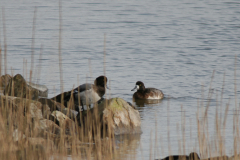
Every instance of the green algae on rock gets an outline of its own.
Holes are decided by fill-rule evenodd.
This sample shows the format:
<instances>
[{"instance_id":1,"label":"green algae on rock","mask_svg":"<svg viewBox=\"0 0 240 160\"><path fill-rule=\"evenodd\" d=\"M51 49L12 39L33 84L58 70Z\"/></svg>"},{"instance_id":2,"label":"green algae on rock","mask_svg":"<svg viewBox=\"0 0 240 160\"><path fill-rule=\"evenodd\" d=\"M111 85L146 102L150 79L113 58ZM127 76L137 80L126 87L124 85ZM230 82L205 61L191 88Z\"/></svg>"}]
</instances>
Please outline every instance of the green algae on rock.
<instances>
[{"instance_id":1,"label":"green algae on rock","mask_svg":"<svg viewBox=\"0 0 240 160\"><path fill-rule=\"evenodd\" d=\"M108 129L113 129L115 135L126 134L131 134L142 133L141 128L141 121L140 116L138 110L134 109L133 107L129 105L130 104L121 98L112 98L112 99L101 101L103 102L98 105L98 109L101 111L102 109L102 116L103 122L107 124L108 125ZM104 107L104 111L103 109Z\"/></svg>"}]
</instances>

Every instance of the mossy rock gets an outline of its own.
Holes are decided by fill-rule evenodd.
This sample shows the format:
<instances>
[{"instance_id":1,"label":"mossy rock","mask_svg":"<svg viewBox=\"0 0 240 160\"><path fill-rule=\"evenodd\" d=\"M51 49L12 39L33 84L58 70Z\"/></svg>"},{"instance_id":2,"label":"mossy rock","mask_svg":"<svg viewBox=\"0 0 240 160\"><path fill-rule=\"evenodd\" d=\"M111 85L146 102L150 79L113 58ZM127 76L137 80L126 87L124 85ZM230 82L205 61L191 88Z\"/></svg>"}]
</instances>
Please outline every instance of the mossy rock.
<instances>
[{"instance_id":1,"label":"mossy rock","mask_svg":"<svg viewBox=\"0 0 240 160\"><path fill-rule=\"evenodd\" d=\"M141 128L141 119L138 110L135 109L127 102L121 98L113 98L109 99L105 99L103 100L98 104L96 104L93 108L88 111L81 112L83 117L88 117L89 115L94 116L95 110L97 110L100 122L107 125L107 128L112 130L115 135L125 134L129 134L142 133ZM94 120L94 117L90 118ZM88 113L90 112L91 114Z\"/></svg>"}]
</instances>

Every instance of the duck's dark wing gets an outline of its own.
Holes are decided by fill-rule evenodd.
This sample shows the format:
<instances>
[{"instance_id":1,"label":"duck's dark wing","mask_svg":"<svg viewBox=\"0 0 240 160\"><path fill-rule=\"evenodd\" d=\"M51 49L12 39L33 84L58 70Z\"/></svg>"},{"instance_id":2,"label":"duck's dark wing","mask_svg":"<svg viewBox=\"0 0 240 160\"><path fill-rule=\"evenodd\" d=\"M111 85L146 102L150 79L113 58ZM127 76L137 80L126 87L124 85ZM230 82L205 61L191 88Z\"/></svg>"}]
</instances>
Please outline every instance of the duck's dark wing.
<instances>
[{"instance_id":1,"label":"duck's dark wing","mask_svg":"<svg viewBox=\"0 0 240 160\"><path fill-rule=\"evenodd\" d=\"M66 108L66 106L68 101L70 100L71 96L71 91L67 91L69 92L65 92L61 93L58 95L52 98L51 99L57 102L62 103L63 103ZM61 102L61 99L63 95L63 102Z\"/></svg>"},{"instance_id":2,"label":"duck's dark wing","mask_svg":"<svg viewBox=\"0 0 240 160\"><path fill-rule=\"evenodd\" d=\"M62 103L61 102L61 97L63 94L63 100L64 102L68 102L70 100L71 96L71 94L72 90L70 91L69 91L61 93L58 95L50 99L56 100L54 101ZM89 83L84 83L86 84L83 84L79 86L74 89L72 94L74 94L72 95L79 93L77 92L81 92L85 90L91 89L93 86L93 85Z\"/></svg>"},{"instance_id":3,"label":"duck's dark wing","mask_svg":"<svg viewBox=\"0 0 240 160\"><path fill-rule=\"evenodd\" d=\"M58 95L52 98L51 99L57 102L62 103L66 106L67 106L67 102L70 100L71 96L71 94L73 94L72 98L74 99L75 96L73 96L79 92L83 92L83 91L91 89L93 86L93 84L88 83L84 83L86 84L83 84L79 86L73 90L61 93ZM62 94L63 96L63 102L61 102Z\"/></svg>"},{"instance_id":4,"label":"duck's dark wing","mask_svg":"<svg viewBox=\"0 0 240 160\"><path fill-rule=\"evenodd\" d=\"M146 88L145 91L147 93L154 91L155 92L161 91L161 90L154 88Z\"/></svg>"},{"instance_id":5,"label":"duck's dark wing","mask_svg":"<svg viewBox=\"0 0 240 160\"><path fill-rule=\"evenodd\" d=\"M82 92L93 88L93 84L89 83L84 83L86 84L83 84L74 89L74 93L78 92Z\"/></svg>"}]
</instances>

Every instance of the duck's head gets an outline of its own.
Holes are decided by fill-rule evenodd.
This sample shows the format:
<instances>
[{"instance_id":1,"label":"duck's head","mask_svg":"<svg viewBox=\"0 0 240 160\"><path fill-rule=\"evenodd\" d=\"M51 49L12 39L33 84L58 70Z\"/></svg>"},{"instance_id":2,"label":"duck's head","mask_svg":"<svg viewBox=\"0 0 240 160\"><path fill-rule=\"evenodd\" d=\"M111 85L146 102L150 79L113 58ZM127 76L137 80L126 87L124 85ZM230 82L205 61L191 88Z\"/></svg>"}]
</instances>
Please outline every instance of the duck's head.
<instances>
[{"instance_id":1,"label":"duck's head","mask_svg":"<svg viewBox=\"0 0 240 160\"><path fill-rule=\"evenodd\" d=\"M100 86L105 88L109 88L107 86L107 77L105 76L100 76L96 78L94 82L94 83L96 86Z\"/></svg>"},{"instance_id":2,"label":"duck's head","mask_svg":"<svg viewBox=\"0 0 240 160\"><path fill-rule=\"evenodd\" d=\"M138 90L145 90L145 87L143 82L139 81L137 81L135 87L130 91L133 91L137 89Z\"/></svg>"}]
</instances>

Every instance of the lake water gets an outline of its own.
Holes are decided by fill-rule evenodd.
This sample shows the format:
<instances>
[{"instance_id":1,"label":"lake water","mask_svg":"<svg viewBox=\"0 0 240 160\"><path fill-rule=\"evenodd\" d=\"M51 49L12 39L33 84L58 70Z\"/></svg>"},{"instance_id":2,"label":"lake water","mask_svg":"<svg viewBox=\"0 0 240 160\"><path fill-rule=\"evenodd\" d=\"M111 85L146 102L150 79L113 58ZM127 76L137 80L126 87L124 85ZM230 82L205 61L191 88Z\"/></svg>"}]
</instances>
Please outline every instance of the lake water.
<instances>
[{"instance_id":1,"label":"lake water","mask_svg":"<svg viewBox=\"0 0 240 160\"><path fill-rule=\"evenodd\" d=\"M240 42L240 1L225 1L213 0L209 1L165 0L156 1L152 0L144 1L104 1L100 2L71 0L62 2L62 39L61 43L63 80L63 90L67 91L80 84L93 81L96 77L105 73L110 81L109 85L111 89L107 91L106 98L113 97L120 97L132 103L132 94L131 90L135 85L136 81L143 81L146 87L153 87L163 90L166 98L156 104L136 104L141 116L143 133L134 140L127 142L131 151L122 152L129 158L146 159L162 158L170 154L184 153L188 154L192 151L199 153L197 122L196 113L206 108L208 102L207 97L213 72L214 76L211 87L213 92L208 112L209 136L214 139L215 135L215 124L216 106L219 114L224 114L226 104L230 101L225 133L225 146L227 155L233 155L234 143L233 119L236 105L238 108L240 80L239 66ZM59 62L59 1L36 0L14 1L0 0L1 16L4 7L7 43L7 72L15 74L19 73L27 77L31 66L32 40L32 31L34 12L36 6L36 16L34 52L34 72L33 81L45 85L49 88L49 98L61 92ZM1 45L3 49L3 21L1 18L0 24ZM234 71L236 71L236 96L235 100ZM104 35L106 40L105 45L106 56L104 60ZM221 94L224 83L223 97L221 100ZM39 56L42 48L42 57ZM41 66L41 70L37 69Z\"/></svg>"}]
</instances>

